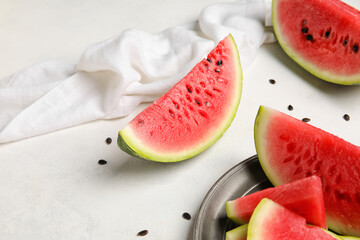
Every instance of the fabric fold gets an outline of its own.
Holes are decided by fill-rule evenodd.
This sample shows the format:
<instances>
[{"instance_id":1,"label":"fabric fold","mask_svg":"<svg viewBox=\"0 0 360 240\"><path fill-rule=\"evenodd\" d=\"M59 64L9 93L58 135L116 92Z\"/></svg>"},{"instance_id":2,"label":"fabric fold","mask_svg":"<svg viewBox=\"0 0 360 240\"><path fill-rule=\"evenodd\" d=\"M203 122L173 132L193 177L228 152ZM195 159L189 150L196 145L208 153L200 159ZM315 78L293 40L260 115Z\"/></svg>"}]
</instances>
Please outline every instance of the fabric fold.
<instances>
[{"instance_id":1,"label":"fabric fold","mask_svg":"<svg viewBox=\"0 0 360 240\"><path fill-rule=\"evenodd\" d=\"M198 21L184 25L171 28L154 35L135 29L129 29L116 36L90 46L83 52L77 65L51 61L38 64L0 80L0 143L4 143L34 136L77 125L99 119L110 119L125 116L131 113L140 103L153 101L168 90L191 70L194 65L207 55L217 43L231 32L238 46L243 69L247 69L255 59L257 51L262 44L275 41L273 33L266 31L271 8L271 1L261 0L246 0L229 3L221 3L208 6L201 13Z\"/></svg>"}]
</instances>

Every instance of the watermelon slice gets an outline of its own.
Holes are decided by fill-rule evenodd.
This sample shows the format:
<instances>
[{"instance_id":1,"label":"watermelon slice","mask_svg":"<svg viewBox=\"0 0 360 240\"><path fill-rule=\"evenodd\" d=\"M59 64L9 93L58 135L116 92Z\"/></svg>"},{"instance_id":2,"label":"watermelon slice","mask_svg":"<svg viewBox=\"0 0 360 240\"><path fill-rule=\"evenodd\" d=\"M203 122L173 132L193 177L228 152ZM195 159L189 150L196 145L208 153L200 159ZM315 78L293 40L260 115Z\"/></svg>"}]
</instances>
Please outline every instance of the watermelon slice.
<instances>
[{"instance_id":1,"label":"watermelon slice","mask_svg":"<svg viewBox=\"0 0 360 240\"><path fill-rule=\"evenodd\" d=\"M225 240L246 240L247 238L248 223L243 225L236 228L226 232L226 235Z\"/></svg>"},{"instance_id":2,"label":"watermelon slice","mask_svg":"<svg viewBox=\"0 0 360 240\"><path fill-rule=\"evenodd\" d=\"M322 180L323 191L327 222L330 229L342 234L356 236L360 236L360 191L360 148L331 134L285 114L269 108L261 106L255 121L255 143L260 163L264 171L272 183L276 186L309 176L314 175L318 175Z\"/></svg>"},{"instance_id":3,"label":"watermelon slice","mask_svg":"<svg viewBox=\"0 0 360 240\"><path fill-rule=\"evenodd\" d=\"M248 225L247 239L250 240L317 240L336 240L338 238L319 227L311 226L306 225L306 220L301 216L276 203L269 199L264 198L255 209Z\"/></svg>"},{"instance_id":4,"label":"watermelon slice","mask_svg":"<svg viewBox=\"0 0 360 240\"><path fill-rule=\"evenodd\" d=\"M187 75L165 94L140 113L123 129L118 134L118 144L121 149L134 156L145 159L163 162L177 162L195 156L209 147L219 139L230 125L236 114L240 100L242 88L242 72L237 48L231 34L224 39L208 54L207 58L198 63Z\"/></svg>"},{"instance_id":5,"label":"watermelon slice","mask_svg":"<svg viewBox=\"0 0 360 240\"><path fill-rule=\"evenodd\" d=\"M318 176L312 176L301 179L288 184L284 184L280 186L265 189L239 198L235 200L226 202L227 216L233 221L241 225L248 222L254 210L258 204L264 197L272 200L293 211L306 218L308 223L324 228L326 228L326 224L325 211L321 181Z\"/></svg>"},{"instance_id":6,"label":"watermelon slice","mask_svg":"<svg viewBox=\"0 0 360 240\"><path fill-rule=\"evenodd\" d=\"M354 8L338 0L273 0L272 14L274 31L279 42L284 51L296 62L311 73L324 80L340 84L352 84L360 82L360 12Z\"/></svg>"}]
</instances>

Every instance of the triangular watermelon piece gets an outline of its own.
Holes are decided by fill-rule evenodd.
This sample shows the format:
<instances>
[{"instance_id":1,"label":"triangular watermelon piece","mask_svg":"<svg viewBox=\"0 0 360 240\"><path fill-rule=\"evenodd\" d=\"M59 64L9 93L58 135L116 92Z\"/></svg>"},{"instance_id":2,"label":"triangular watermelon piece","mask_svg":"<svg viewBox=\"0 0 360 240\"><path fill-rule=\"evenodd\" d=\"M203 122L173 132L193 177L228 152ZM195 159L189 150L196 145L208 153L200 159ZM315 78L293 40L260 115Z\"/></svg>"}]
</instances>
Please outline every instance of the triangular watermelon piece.
<instances>
[{"instance_id":1,"label":"triangular watermelon piece","mask_svg":"<svg viewBox=\"0 0 360 240\"><path fill-rule=\"evenodd\" d=\"M272 13L272 22L276 36L280 45L289 56L302 67L321 79L340 84L354 84L360 82L360 11L339 0L273 0Z\"/></svg>"},{"instance_id":2,"label":"triangular watermelon piece","mask_svg":"<svg viewBox=\"0 0 360 240\"><path fill-rule=\"evenodd\" d=\"M267 107L260 106L255 122L255 143L258 156L261 165L268 178L276 186L309 176L316 175L321 178L324 197L325 208L328 227L332 230L345 235L360 236L360 148L340 138L329 133L288 115Z\"/></svg>"},{"instance_id":3,"label":"triangular watermelon piece","mask_svg":"<svg viewBox=\"0 0 360 240\"><path fill-rule=\"evenodd\" d=\"M263 198L255 209L248 225L247 240L335 240L340 238L335 237L336 235L330 233L322 228L314 226L310 226L306 224L306 219L269 199Z\"/></svg>"},{"instance_id":4,"label":"triangular watermelon piece","mask_svg":"<svg viewBox=\"0 0 360 240\"><path fill-rule=\"evenodd\" d=\"M247 223L256 207L263 198L267 198L272 200L297 213L305 218L309 224L312 224L326 229L326 222L324 202L323 197L322 186L320 178L316 176L301 179L288 184L284 184L276 187L269 188L238 198L238 199L226 202L226 208L228 217L236 223L241 224Z\"/></svg>"},{"instance_id":5,"label":"triangular watermelon piece","mask_svg":"<svg viewBox=\"0 0 360 240\"><path fill-rule=\"evenodd\" d=\"M175 162L187 159L196 155L208 148L219 139L230 125L236 114L240 100L242 88L242 73L238 51L234 40L230 34L224 39L208 54L207 58L198 63L190 72L171 89L139 114L120 131L118 137L118 144L121 149L134 156L145 159L162 162Z\"/></svg>"}]
</instances>

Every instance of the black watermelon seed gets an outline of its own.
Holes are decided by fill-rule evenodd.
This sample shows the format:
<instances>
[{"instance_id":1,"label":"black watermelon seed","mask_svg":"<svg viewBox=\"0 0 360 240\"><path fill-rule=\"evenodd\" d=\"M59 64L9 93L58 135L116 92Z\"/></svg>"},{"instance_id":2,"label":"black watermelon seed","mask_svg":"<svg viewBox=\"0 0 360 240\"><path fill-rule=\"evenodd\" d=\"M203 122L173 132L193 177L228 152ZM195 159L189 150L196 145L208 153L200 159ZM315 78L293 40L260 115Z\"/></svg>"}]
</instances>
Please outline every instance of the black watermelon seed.
<instances>
[{"instance_id":1,"label":"black watermelon seed","mask_svg":"<svg viewBox=\"0 0 360 240\"><path fill-rule=\"evenodd\" d=\"M343 120L349 121L350 120L350 116L348 114L344 114L343 118L345 119Z\"/></svg>"},{"instance_id":2,"label":"black watermelon seed","mask_svg":"<svg viewBox=\"0 0 360 240\"><path fill-rule=\"evenodd\" d=\"M146 236L148 234L148 230L143 230L139 232L138 231L137 236Z\"/></svg>"},{"instance_id":3,"label":"black watermelon seed","mask_svg":"<svg viewBox=\"0 0 360 240\"><path fill-rule=\"evenodd\" d=\"M293 106L292 105L288 105L288 110L291 111L293 110Z\"/></svg>"},{"instance_id":4,"label":"black watermelon seed","mask_svg":"<svg viewBox=\"0 0 360 240\"><path fill-rule=\"evenodd\" d=\"M182 214L182 217L187 220L191 220L191 215L189 213L185 212Z\"/></svg>"},{"instance_id":5,"label":"black watermelon seed","mask_svg":"<svg viewBox=\"0 0 360 240\"><path fill-rule=\"evenodd\" d=\"M359 49L357 44L356 44L354 45L353 46L353 50L356 54L357 53Z\"/></svg>"},{"instance_id":6,"label":"black watermelon seed","mask_svg":"<svg viewBox=\"0 0 360 240\"><path fill-rule=\"evenodd\" d=\"M273 79L269 79L269 83L271 84L275 84L277 82Z\"/></svg>"},{"instance_id":7,"label":"black watermelon seed","mask_svg":"<svg viewBox=\"0 0 360 240\"><path fill-rule=\"evenodd\" d=\"M330 31L326 31L328 32L325 32L325 36L327 39L330 35Z\"/></svg>"},{"instance_id":8,"label":"black watermelon seed","mask_svg":"<svg viewBox=\"0 0 360 240\"><path fill-rule=\"evenodd\" d=\"M308 30L310 30L306 27L305 27L301 29L301 32L304 33L308 33Z\"/></svg>"},{"instance_id":9,"label":"black watermelon seed","mask_svg":"<svg viewBox=\"0 0 360 240\"><path fill-rule=\"evenodd\" d=\"M305 122L310 122L310 118L303 118L302 121Z\"/></svg>"},{"instance_id":10,"label":"black watermelon seed","mask_svg":"<svg viewBox=\"0 0 360 240\"><path fill-rule=\"evenodd\" d=\"M346 46L348 42L348 39L345 39L343 45Z\"/></svg>"},{"instance_id":11,"label":"black watermelon seed","mask_svg":"<svg viewBox=\"0 0 360 240\"><path fill-rule=\"evenodd\" d=\"M107 137L105 141L108 145L112 143L112 139L109 137L108 138Z\"/></svg>"},{"instance_id":12,"label":"black watermelon seed","mask_svg":"<svg viewBox=\"0 0 360 240\"><path fill-rule=\"evenodd\" d=\"M211 59L207 58L207 61L211 63L213 61Z\"/></svg>"},{"instance_id":13,"label":"black watermelon seed","mask_svg":"<svg viewBox=\"0 0 360 240\"><path fill-rule=\"evenodd\" d=\"M100 159L98 162L99 165L103 165L107 164L107 161L103 159Z\"/></svg>"},{"instance_id":14,"label":"black watermelon seed","mask_svg":"<svg viewBox=\"0 0 360 240\"><path fill-rule=\"evenodd\" d=\"M217 63L218 66L221 66L223 64L222 60L218 60Z\"/></svg>"},{"instance_id":15,"label":"black watermelon seed","mask_svg":"<svg viewBox=\"0 0 360 240\"><path fill-rule=\"evenodd\" d=\"M192 92L190 88L187 88L188 92L191 93Z\"/></svg>"},{"instance_id":16,"label":"black watermelon seed","mask_svg":"<svg viewBox=\"0 0 360 240\"><path fill-rule=\"evenodd\" d=\"M220 73L220 69L216 69L215 72Z\"/></svg>"},{"instance_id":17,"label":"black watermelon seed","mask_svg":"<svg viewBox=\"0 0 360 240\"><path fill-rule=\"evenodd\" d=\"M309 35L306 35L306 39L310 41L313 41L313 36L311 34L307 34Z\"/></svg>"},{"instance_id":18,"label":"black watermelon seed","mask_svg":"<svg viewBox=\"0 0 360 240\"><path fill-rule=\"evenodd\" d=\"M199 100L195 100L198 105L200 106L201 104Z\"/></svg>"}]
</instances>

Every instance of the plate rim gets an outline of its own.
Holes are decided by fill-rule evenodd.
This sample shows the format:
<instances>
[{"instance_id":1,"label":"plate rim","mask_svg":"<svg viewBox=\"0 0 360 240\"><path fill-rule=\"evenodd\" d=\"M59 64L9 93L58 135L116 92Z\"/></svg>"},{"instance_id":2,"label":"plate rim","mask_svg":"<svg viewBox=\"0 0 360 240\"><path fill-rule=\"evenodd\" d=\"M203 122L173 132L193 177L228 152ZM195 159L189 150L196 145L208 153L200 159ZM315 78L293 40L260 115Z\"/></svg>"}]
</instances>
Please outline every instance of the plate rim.
<instances>
[{"instance_id":1,"label":"plate rim","mask_svg":"<svg viewBox=\"0 0 360 240\"><path fill-rule=\"evenodd\" d=\"M243 168L253 162L259 162L257 154L256 154L252 156L251 156L237 164L232 167L219 177L207 192L201 203L196 215L192 231L193 235L192 239L195 240L201 240L200 237L199 239L201 231L199 231L202 222L200 216L204 213L206 208L210 201L209 201L217 188L220 187L223 182L237 172L238 170Z\"/></svg>"}]
</instances>

